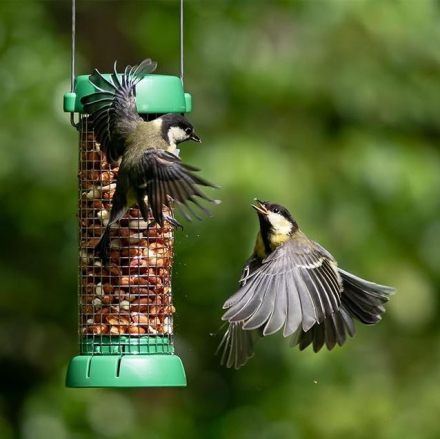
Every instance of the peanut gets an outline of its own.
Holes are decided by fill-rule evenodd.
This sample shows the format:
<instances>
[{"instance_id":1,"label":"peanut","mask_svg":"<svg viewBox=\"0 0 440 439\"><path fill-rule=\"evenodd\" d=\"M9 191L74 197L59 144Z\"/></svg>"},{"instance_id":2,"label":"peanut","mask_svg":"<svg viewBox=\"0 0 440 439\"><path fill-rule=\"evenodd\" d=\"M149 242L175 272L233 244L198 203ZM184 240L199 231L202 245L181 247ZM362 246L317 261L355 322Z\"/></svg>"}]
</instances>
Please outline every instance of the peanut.
<instances>
[{"instance_id":1,"label":"peanut","mask_svg":"<svg viewBox=\"0 0 440 439\"><path fill-rule=\"evenodd\" d=\"M130 326L128 329L128 333L134 335L141 335L145 334L145 329L140 326Z\"/></svg>"},{"instance_id":2,"label":"peanut","mask_svg":"<svg viewBox=\"0 0 440 439\"><path fill-rule=\"evenodd\" d=\"M102 324L96 324L88 327L87 330L88 333L97 335L104 334L108 333L109 331L106 325Z\"/></svg>"}]
</instances>

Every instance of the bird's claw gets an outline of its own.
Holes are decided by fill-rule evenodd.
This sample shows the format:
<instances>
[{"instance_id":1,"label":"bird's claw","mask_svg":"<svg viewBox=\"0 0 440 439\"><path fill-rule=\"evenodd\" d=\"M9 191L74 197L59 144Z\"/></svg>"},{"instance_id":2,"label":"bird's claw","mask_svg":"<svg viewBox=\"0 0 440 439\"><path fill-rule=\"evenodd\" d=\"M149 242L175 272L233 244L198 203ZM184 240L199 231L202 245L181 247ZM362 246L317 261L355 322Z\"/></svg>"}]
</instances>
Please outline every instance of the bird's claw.
<instances>
[{"instance_id":1,"label":"bird's claw","mask_svg":"<svg viewBox=\"0 0 440 439\"><path fill-rule=\"evenodd\" d=\"M179 228L180 226L181 230L185 229L183 227L175 218L165 214L163 214L163 219L169 223L176 228Z\"/></svg>"},{"instance_id":2,"label":"bird's claw","mask_svg":"<svg viewBox=\"0 0 440 439\"><path fill-rule=\"evenodd\" d=\"M175 218L170 216L163 213L162 216L164 221L166 221L174 227L177 228L179 228L180 227L182 231L184 228ZM147 230L151 227L159 223L155 220L152 220L147 226ZM160 227L163 227L163 223L162 225L159 224Z\"/></svg>"}]
</instances>

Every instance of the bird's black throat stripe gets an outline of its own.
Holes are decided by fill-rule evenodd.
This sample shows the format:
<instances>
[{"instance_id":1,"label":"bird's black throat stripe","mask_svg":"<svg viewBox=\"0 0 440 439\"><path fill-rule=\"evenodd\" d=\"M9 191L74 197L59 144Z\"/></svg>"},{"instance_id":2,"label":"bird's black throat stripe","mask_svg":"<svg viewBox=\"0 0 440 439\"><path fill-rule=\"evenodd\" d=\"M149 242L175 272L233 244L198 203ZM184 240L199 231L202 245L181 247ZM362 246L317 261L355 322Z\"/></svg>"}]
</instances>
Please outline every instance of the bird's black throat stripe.
<instances>
[{"instance_id":1,"label":"bird's black throat stripe","mask_svg":"<svg viewBox=\"0 0 440 439\"><path fill-rule=\"evenodd\" d=\"M272 250L270 245L270 241L269 237L271 232L271 226L269 222L266 219L259 216L260 224L261 235L264 245L267 257L270 254Z\"/></svg>"}]
</instances>

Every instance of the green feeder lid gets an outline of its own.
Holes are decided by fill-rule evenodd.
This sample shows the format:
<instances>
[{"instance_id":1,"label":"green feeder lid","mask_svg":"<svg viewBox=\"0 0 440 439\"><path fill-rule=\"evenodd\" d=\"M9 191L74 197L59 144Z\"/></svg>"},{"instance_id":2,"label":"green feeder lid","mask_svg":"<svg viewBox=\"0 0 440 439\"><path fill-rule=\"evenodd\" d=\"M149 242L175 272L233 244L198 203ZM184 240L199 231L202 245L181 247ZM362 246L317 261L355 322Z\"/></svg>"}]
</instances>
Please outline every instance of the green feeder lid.
<instances>
[{"instance_id":1,"label":"green feeder lid","mask_svg":"<svg viewBox=\"0 0 440 439\"><path fill-rule=\"evenodd\" d=\"M190 94L184 92L180 78L173 76L151 74L153 75L147 75L140 81L136 87L136 95L137 109L140 114L157 113L188 113L192 111L192 99ZM80 101L82 97L97 91L89 81L89 75L82 75L75 78L74 92L69 92L64 95L64 111L74 113L74 112L83 113L83 108ZM102 74L106 79L110 79L111 74Z\"/></svg>"}]
</instances>

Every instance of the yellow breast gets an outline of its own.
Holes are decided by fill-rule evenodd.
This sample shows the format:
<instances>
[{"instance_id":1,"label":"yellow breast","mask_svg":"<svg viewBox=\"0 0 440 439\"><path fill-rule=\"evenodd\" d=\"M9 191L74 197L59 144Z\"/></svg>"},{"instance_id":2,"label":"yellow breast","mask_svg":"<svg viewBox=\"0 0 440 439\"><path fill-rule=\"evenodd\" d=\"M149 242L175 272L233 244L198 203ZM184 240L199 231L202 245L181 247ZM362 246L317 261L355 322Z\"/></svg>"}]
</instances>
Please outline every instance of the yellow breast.
<instances>
[{"instance_id":1,"label":"yellow breast","mask_svg":"<svg viewBox=\"0 0 440 439\"><path fill-rule=\"evenodd\" d=\"M279 246L287 241L292 237L289 235L272 233L269 237L269 245L271 253ZM259 232L256 241L254 251L257 256L261 259L265 259L269 254L266 249L266 247L262 238L261 232Z\"/></svg>"},{"instance_id":2,"label":"yellow breast","mask_svg":"<svg viewBox=\"0 0 440 439\"><path fill-rule=\"evenodd\" d=\"M262 260L266 258L268 255L264 243L262 239L261 232L259 232L257 236L256 242L255 246L254 251L258 258Z\"/></svg>"},{"instance_id":3,"label":"yellow breast","mask_svg":"<svg viewBox=\"0 0 440 439\"><path fill-rule=\"evenodd\" d=\"M282 234L272 234L270 237L270 246L272 251L280 245L289 240L291 237L290 235Z\"/></svg>"}]
</instances>

